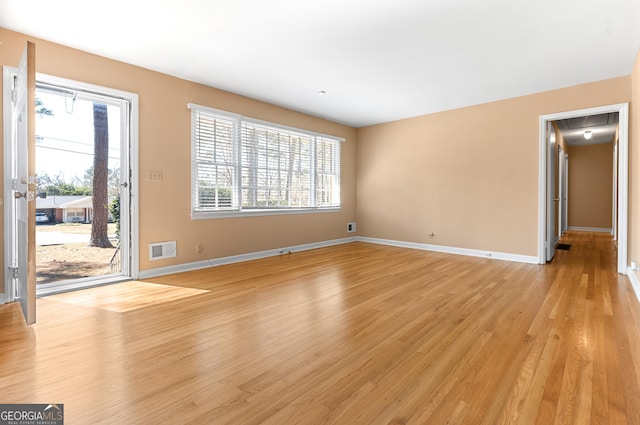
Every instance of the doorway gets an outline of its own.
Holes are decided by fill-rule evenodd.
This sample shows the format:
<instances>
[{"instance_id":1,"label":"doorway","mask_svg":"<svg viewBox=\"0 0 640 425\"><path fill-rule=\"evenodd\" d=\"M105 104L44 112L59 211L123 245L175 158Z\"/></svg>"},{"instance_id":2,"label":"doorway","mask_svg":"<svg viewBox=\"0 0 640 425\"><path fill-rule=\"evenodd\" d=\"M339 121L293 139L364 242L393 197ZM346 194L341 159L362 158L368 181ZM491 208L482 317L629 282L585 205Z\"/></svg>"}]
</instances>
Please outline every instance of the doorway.
<instances>
[{"instance_id":1,"label":"doorway","mask_svg":"<svg viewBox=\"0 0 640 425\"><path fill-rule=\"evenodd\" d=\"M35 158L37 182L36 211L34 216L36 249L36 295L41 296L136 278L138 273L137 240L137 198L133 190L137 181L137 136L138 100L135 94L46 75L36 74ZM97 148L100 142L105 148L102 155Z\"/></svg>"},{"instance_id":2,"label":"doorway","mask_svg":"<svg viewBox=\"0 0 640 425\"><path fill-rule=\"evenodd\" d=\"M628 105L627 103L540 116L540 138L539 147L540 151L539 170L539 212L538 255L540 264L545 264L549 245L554 242L549 238L549 230L555 218L549 214L548 204L554 201L552 193L548 189L549 145L547 141L549 124L554 121L563 120L594 115L617 113L619 133L617 147L617 174L616 178L617 184L614 196L617 200L617 206L613 222L616 227L614 231L618 238L618 263L617 267L618 273L627 274L628 267L627 260L628 196Z\"/></svg>"}]
</instances>

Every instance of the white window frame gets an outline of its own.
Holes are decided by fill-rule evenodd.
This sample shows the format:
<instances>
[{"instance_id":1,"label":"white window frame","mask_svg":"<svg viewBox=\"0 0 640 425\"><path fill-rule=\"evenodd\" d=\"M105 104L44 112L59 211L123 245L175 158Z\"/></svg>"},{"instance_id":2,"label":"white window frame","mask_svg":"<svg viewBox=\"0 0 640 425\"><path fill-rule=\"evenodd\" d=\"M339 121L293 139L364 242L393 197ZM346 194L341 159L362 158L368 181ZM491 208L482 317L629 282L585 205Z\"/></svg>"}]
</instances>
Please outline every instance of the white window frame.
<instances>
[{"instance_id":1,"label":"white window frame","mask_svg":"<svg viewBox=\"0 0 640 425\"><path fill-rule=\"evenodd\" d=\"M191 110L191 144L192 154L191 163L192 167L191 190L191 219L204 219L246 216L333 212L341 210L341 144L345 139L337 137L259 120L200 105L190 103L186 106ZM279 133L289 133L307 140L309 144L309 178L308 205L300 207L261 206L243 207L243 186L246 190L246 183L242 181L244 169L250 168L243 158L243 130L251 126L266 127ZM233 147L228 147L227 156L223 161L203 161L198 153L202 146L199 139L200 129L198 119L199 114L210 116L226 125L227 136L233 138ZM201 208L201 183L199 173L203 164L216 165L226 168L226 176L231 175L232 181L230 191L232 199L227 205L219 206L219 188L214 191L214 207ZM323 176L334 184L330 190L332 203L323 205L316 195L327 188L319 188ZM326 143L330 144L324 146L333 151L328 170L322 167L317 154L319 147ZM225 142L224 136L220 141Z\"/></svg>"}]
</instances>

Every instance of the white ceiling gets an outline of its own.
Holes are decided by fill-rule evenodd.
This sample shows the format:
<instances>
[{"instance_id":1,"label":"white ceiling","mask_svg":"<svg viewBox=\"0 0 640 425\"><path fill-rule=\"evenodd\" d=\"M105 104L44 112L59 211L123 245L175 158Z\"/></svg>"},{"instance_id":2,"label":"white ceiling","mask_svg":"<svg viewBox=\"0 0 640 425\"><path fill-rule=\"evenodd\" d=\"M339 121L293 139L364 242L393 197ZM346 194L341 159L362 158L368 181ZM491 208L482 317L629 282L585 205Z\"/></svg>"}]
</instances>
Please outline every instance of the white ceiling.
<instances>
[{"instance_id":1,"label":"white ceiling","mask_svg":"<svg viewBox=\"0 0 640 425\"><path fill-rule=\"evenodd\" d=\"M265 0L113 0L98 2L83 0L0 0L0 26L97 54L191 80L356 127L472 105L630 74L640 45L640 0L534 0Z\"/></svg>"}]
</instances>

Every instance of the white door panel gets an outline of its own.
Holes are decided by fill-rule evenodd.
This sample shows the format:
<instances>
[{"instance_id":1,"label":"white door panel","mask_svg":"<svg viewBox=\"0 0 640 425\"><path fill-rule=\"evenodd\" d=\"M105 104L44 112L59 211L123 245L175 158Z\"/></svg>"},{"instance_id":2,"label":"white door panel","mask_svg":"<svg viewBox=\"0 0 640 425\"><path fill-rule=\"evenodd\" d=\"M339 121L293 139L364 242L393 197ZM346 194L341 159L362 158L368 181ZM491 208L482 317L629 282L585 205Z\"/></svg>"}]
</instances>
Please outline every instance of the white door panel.
<instances>
[{"instance_id":1,"label":"white door panel","mask_svg":"<svg viewBox=\"0 0 640 425\"><path fill-rule=\"evenodd\" d=\"M35 260L35 157L35 44L28 42L24 52L18 69L12 83L10 124L11 128L11 137L5 153L5 168L5 179L9 181L5 186L5 225L6 257L5 281L8 285L8 301L19 301L28 325L35 323L36 317L35 307L36 303Z\"/></svg>"},{"instance_id":2,"label":"white door panel","mask_svg":"<svg viewBox=\"0 0 640 425\"><path fill-rule=\"evenodd\" d=\"M552 123L548 121L546 130L547 152L547 212L546 251L546 261L550 261L555 256L555 245L557 236L556 225L556 204L557 200L556 195L556 164L557 160L556 149L555 131Z\"/></svg>"}]
</instances>

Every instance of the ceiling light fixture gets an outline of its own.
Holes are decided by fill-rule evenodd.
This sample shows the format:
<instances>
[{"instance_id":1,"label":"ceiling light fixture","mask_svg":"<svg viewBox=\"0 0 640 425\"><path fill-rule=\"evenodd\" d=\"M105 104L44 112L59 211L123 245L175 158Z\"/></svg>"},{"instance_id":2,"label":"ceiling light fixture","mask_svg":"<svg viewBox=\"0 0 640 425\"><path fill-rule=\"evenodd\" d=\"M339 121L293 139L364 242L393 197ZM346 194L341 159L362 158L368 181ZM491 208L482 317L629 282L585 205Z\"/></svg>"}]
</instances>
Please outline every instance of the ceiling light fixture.
<instances>
[{"instance_id":1,"label":"ceiling light fixture","mask_svg":"<svg viewBox=\"0 0 640 425\"><path fill-rule=\"evenodd\" d=\"M592 135L592 134L591 130L586 130L584 133L584 138L587 140L591 139Z\"/></svg>"}]
</instances>

